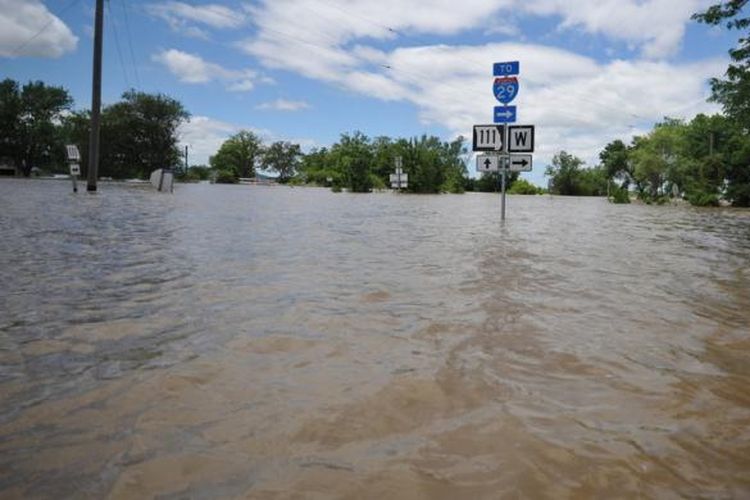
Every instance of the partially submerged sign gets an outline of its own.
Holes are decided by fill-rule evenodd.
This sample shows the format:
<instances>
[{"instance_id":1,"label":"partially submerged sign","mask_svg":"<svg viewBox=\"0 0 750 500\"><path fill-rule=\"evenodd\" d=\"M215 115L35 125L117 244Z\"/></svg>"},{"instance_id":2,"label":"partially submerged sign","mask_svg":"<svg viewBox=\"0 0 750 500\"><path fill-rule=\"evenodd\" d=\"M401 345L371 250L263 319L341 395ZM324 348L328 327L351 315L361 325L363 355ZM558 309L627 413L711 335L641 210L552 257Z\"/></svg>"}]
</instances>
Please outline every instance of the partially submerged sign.
<instances>
[{"instance_id":1,"label":"partially submerged sign","mask_svg":"<svg viewBox=\"0 0 750 500\"><path fill-rule=\"evenodd\" d=\"M473 128L473 151L503 151L505 140L505 125L488 124L490 125L475 125Z\"/></svg>"}]
</instances>

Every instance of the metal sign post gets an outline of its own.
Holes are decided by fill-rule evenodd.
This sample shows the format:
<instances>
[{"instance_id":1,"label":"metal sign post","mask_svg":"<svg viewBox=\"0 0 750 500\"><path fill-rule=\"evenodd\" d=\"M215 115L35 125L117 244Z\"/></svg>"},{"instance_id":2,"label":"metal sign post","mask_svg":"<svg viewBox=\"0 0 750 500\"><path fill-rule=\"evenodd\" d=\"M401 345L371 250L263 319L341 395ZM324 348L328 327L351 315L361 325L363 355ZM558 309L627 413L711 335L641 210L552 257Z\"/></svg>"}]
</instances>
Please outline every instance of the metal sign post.
<instances>
[{"instance_id":1,"label":"metal sign post","mask_svg":"<svg viewBox=\"0 0 750 500\"><path fill-rule=\"evenodd\" d=\"M394 189L406 189L408 186L408 174L403 172L402 167L402 159L399 155L395 159L395 173L390 175L391 187Z\"/></svg>"},{"instance_id":2,"label":"metal sign post","mask_svg":"<svg viewBox=\"0 0 750 500\"><path fill-rule=\"evenodd\" d=\"M520 72L520 65L519 61L493 63L493 95L502 105L493 107L493 125L475 125L473 132L473 151L486 153L477 156L477 172L500 172L501 188L501 220L505 221L506 207L507 172L524 172L531 171L532 163L532 153L534 149L534 125L503 125L515 123L517 118L517 107L508 104L516 98L520 89L517 76Z\"/></svg>"},{"instance_id":3,"label":"metal sign post","mask_svg":"<svg viewBox=\"0 0 750 500\"><path fill-rule=\"evenodd\" d=\"M69 164L69 170L73 185L73 192L77 193L78 190L77 185L77 178L80 174L80 154L78 149L76 145L66 145L66 153Z\"/></svg>"}]
</instances>

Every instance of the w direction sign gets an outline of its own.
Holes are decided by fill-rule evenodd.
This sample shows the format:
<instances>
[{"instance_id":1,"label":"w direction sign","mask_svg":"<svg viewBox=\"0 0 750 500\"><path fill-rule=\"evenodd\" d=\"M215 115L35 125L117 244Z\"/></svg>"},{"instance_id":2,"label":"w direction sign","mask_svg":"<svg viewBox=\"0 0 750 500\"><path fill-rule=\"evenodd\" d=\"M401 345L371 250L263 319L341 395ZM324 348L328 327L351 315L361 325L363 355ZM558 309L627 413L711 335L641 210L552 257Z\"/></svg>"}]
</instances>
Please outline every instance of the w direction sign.
<instances>
[{"instance_id":1,"label":"w direction sign","mask_svg":"<svg viewBox=\"0 0 750 500\"><path fill-rule=\"evenodd\" d=\"M508 127L508 152L529 153L534 151L534 125L521 125L517 126L513 125Z\"/></svg>"},{"instance_id":2,"label":"w direction sign","mask_svg":"<svg viewBox=\"0 0 750 500\"><path fill-rule=\"evenodd\" d=\"M475 125L473 128L473 151L500 151L504 148L505 130L505 126L492 124L493 125Z\"/></svg>"}]
</instances>

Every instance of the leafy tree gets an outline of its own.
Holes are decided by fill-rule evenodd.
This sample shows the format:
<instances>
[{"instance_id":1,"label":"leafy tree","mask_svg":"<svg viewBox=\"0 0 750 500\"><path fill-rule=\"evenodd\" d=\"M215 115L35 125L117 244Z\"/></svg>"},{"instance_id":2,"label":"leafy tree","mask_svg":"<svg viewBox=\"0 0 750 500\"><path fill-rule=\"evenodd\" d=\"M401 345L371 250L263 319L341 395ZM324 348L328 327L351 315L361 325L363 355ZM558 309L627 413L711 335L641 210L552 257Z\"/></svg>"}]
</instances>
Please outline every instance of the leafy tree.
<instances>
[{"instance_id":1,"label":"leafy tree","mask_svg":"<svg viewBox=\"0 0 750 500\"><path fill-rule=\"evenodd\" d=\"M278 141L273 143L264 150L261 157L261 168L277 172L279 182L284 183L288 182L297 172L300 156L302 155L299 144L293 144L289 142Z\"/></svg>"},{"instance_id":2,"label":"leafy tree","mask_svg":"<svg viewBox=\"0 0 750 500\"><path fill-rule=\"evenodd\" d=\"M624 142L618 139L607 144L599 156L601 163L605 170L608 179L617 179L621 181L621 186L626 190L633 181L634 175L632 163L629 157L629 151Z\"/></svg>"},{"instance_id":3,"label":"leafy tree","mask_svg":"<svg viewBox=\"0 0 750 500\"><path fill-rule=\"evenodd\" d=\"M106 107L102 110L100 138L100 160L99 175L117 178L146 178L154 170L161 168L172 168L180 165L182 156L177 146L177 129L189 116L180 102L162 94L149 94L132 90L124 93L121 101ZM68 140L78 145L82 156L82 169L85 173L88 163L88 154L90 115L89 111L81 111L72 114L65 119L63 124Z\"/></svg>"},{"instance_id":4,"label":"leafy tree","mask_svg":"<svg viewBox=\"0 0 750 500\"><path fill-rule=\"evenodd\" d=\"M732 61L725 74L725 79L712 78L710 82L712 89L712 100L721 104L728 117L736 119L742 123L746 129L750 129L750 35L739 39L738 46L729 51ZM750 17L741 17L742 13L749 0L728 0L710 6L706 11L694 14L692 19L711 25L718 25L725 22L728 29L744 30L750 26Z\"/></svg>"},{"instance_id":5,"label":"leafy tree","mask_svg":"<svg viewBox=\"0 0 750 500\"><path fill-rule=\"evenodd\" d=\"M208 159L213 169L230 172L236 177L254 177L256 164L259 163L263 153L262 141L257 135L250 131L242 130L225 141L221 146L216 154Z\"/></svg>"},{"instance_id":6,"label":"leafy tree","mask_svg":"<svg viewBox=\"0 0 750 500\"><path fill-rule=\"evenodd\" d=\"M72 106L72 99L65 88L49 86L40 81L30 82L21 88L15 80L7 79L0 83L0 156L11 158L26 176L30 175L33 167L53 167L64 162L63 151L63 140L59 125L64 114Z\"/></svg>"},{"instance_id":7,"label":"leafy tree","mask_svg":"<svg viewBox=\"0 0 750 500\"><path fill-rule=\"evenodd\" d=\"M552 164L547 167L545 174L551 178L550 192L562 195L580 195L581 191L580 184L582 167L584 163L581 159L564 151L561 151L553 157Z\"/></svg>"},{"instance_id":8,"label":"leafy tree","mask_svg":"<svg viewBox=\"0 0 750 500\"><path fill-rule=\"evenodd\" d=\"M373 186L371 175L371 171L372 153L367 136L358 131L351 135L347 134L342 134L339 142L332 147L330 152L334 165L339 172L341 172L344 183L352 192L370 192Z\"/></svg>"}]
</instances>

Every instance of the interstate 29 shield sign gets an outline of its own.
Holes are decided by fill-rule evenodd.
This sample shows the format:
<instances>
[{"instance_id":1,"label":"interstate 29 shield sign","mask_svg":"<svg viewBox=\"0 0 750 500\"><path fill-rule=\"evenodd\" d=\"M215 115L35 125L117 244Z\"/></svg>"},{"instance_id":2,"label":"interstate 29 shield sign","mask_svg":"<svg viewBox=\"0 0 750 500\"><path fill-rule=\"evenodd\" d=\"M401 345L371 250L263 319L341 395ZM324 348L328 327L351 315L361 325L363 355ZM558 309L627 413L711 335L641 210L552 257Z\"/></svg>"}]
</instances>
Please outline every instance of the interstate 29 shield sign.
<instances>
[{"instance_id":1,"label":"interstate 29 shield sign","mask_svg":"<svg viewBox=\"0 0 750 500\"><path fill-rule=\"evenodd\" d=\"M493 88L493 93L498 101L504 104L508 104L517 96L519 88L517 77L499 77L494 79Z\"/></svg>"}]
</instances>

